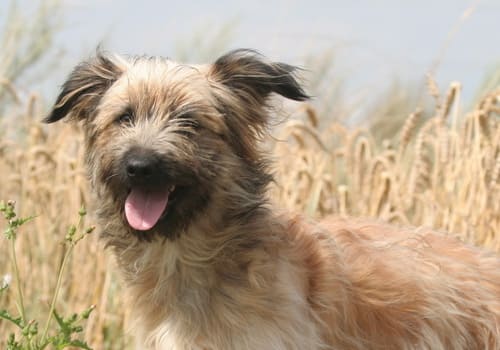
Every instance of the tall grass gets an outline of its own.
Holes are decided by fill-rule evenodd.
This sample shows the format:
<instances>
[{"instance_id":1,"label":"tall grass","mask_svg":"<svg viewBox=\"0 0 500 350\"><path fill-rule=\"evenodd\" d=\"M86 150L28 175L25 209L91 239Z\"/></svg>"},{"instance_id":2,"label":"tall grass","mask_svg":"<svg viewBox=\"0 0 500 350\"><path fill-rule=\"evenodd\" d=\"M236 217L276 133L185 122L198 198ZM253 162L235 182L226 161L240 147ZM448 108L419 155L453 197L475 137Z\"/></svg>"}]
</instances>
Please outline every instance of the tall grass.
<instances>
[{"instance_id":1,"label":"tall grass","mask_svg":"<svg viewBox=\"0 0 500 350\"><path fill-rule=\"evenodd\" d=\"M433 91L437 106L431 113L418 109L409 114L403 124L390 138L379 139L369 130L359 127L349 129L339 123L333 123L321 130L317 128L319 116L308 105L303 108L304 120L287 122L278 134L273 151L277 161L277 186L271 191L278 203L313 216L322 216L330 214L377 217L400 224L423 225L461 234L466 241L500 251L500 89L492 90L481 98L472 111L463 114L460 109L460 84L454 82L442 97L438 90Z\"/></svg>"},{"instance_id":2,"label":"tall grass","mask_svg":"<svg viewBox=\"0 0 500 350\"><path fill-rule=\"evenodd\" d=\"M309 104L301 105L289 121L276 128L268 142L275 163L276 183L269 194L277 205L318 217L330 214L378 217L399 224L425 225L461 234L469 242L500 252L500 89L493 90L483 96L472 110L464 113L460 109L460 86L455 82L445 94L435 91L436 107L430 115L418 110L407 116L405 123L391 140L376 140L371 132L360 127L349 129L335 121L318 128L320 116ZM29 313L42 312L49 308L50 298L56 282L55 277L65 252L61 236L82 204L92 209L82 158L83 152L81 134L76 126L63 123L47 129L41 125L37 98L33 96L23 108L17 108L15 123L4 121L2 127L7 136L0 138L0 192L3 198L17 201L21 216L38 215L37 219L27 223L24 232L17 239L18 263L21 275L30 277L22 282L26 298L35 309ZM122 349L131 342L122 334L127 324L127 307L112 262L98 242L96 234L81 242L67 263L67 282L61 289L58 310L83 310L91 304L98 305L88 322L84 339L96 349ZM0 241L0 275L12 272L5 242ZM0 301L0 308L13 303L12 295L4 295ZM0 322L0 335L7 332L5 323ZM85 225L93 223L90 215Z\"/></svg>"},{"instance_id":3,"label":"tall grass","mask_svg":"<svg viewBox=\"0 0 500 350\"><path fill-rule=\"evenodd\" d=\"M5 14L0 14L0 25L2 30L0 34L0 102L4 102L5 97L8 95L19 103L19 97L13 85L21 78L25 78L29 71L41 61L50 51L54 35L59 25L58 21L60 17L56 15L59 8L60 0L47 0L34 2L32 3L34 10L28 14L19 2L15 0L11 0ZM0 112L3 111L4 103L0 104Z\"/></svg>"},{"instance_id":4,"label":"tall grass","mask_svg":"<svg viewBox=\"0 0 500 350\"><path fill-rule=\"evenodd\" d=\"M452 83L447 91L440 91L430 77L425 92L433 104L420 104L408 90L394 86L369 110L363 105L366 127L347 127L339 122L356 113L351 104L345 103L341 83L313 77L309 80L324 97L314 105L294 105L289 119L274 128L265 144L274 160L276 181L269 193L274 204L318 218L328 215L369 216L400 224L425 225L459 234L468 242L500 252L500 91L497 71L491 73L475 105L468 111L463 111L459 83ZM42 53L37 46L44 41L31 41L18 45L30 35L16 32L18 40L4 37L5 49L0 54L0 200L16 200L18 213L22 217L37 215L36 219L26 223L16 239L18 274L25 277L21 281L26 314L35 315L48 312L51 308L53 292L57 284L57 274L67 253L63 235L83 204L92 214L92 202L83 164L82 135L78 126L62 123L47 128L40 124L45 108L37 94L22 99L14 84L32 63L40 59ZM132 340L124 334L128 323L127 303L112 260L100 245L96 234L92 234L79 243L65 263L65 274L55 307L59 312L84 310L95 303L96 309L87 321L83 336L94 349L132 349ZM9 243L0 237L0 289L4 276L11 276L15 269L9 257ZM0 292L0 309L15 309L15 294ZM304 66L322 67L323 73L331 69L331 54ZM0 320L0 348L4 348L5 337L12 329L10 324ZM34 28L54 29L42 15ZM224 46L229 38L224 30L214 34ZM32 49L31 62L17 60L23 53ZM179 47L181 57L192 55L190 46ZM14 11L7 27L19 30ZM50 31L33 31L42 35L47 46L50 41ZM94 222L91 214L84 217L83 227L91 226ZM211 56L211 48L207 46L201 54ZM53 7L57 0L45 2ZM0 221L0 231L6 229Z\"/></svg>"}]
</instances>

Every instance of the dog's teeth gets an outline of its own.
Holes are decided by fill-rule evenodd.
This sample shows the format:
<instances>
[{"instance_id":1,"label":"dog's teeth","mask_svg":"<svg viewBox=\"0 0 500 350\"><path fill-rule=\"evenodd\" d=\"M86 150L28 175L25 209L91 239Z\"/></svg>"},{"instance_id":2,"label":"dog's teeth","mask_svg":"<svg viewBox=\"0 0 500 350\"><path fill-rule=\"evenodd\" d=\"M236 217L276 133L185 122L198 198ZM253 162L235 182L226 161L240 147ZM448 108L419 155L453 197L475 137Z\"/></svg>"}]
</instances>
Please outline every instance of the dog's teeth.
<instances>
[{"instance_id":1,"label":"dog's teeth","mask_svg":"<svg viewBox=\"0 0 500 350\"><path fill-rule=\"evenodd\" d=\"M172 185L169 190L169 192L173 192L175 188L175 187L176 186Z\"/></svg>"}]
</instances>

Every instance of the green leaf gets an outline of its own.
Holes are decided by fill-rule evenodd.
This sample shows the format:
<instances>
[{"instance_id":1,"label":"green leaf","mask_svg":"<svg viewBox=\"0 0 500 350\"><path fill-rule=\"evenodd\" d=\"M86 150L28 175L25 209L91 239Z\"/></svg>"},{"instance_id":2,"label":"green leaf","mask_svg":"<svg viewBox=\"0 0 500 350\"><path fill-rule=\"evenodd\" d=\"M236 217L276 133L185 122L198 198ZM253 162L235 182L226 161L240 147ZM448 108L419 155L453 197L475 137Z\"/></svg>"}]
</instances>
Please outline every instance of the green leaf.
<instances>
[{"instance_id":1,"label":"green leaf","mask_svg":"<svg viewBox=\"0 0 500 350\"><path fill-rule=\"evenodd\" d=\"M1 310L0 311L0 318L2 318L11 322L16 325L20 328L22 329L23 327L23 322L22 317L18 317L16 318L10 314L7 310L3 309Z\"/></svg>"},{"instance_id":2,"label":"green leaf","mask_svg":"<svg viewBox=\"0 0 500 350\"><path fill-rule=\"evenodd\" d=\"M59 325L61 332L65 337L69 337L71 334L71 329L70 324L64 321L64 319L59 315L55 309L54 309L53 313L56 320Z\"/></svg>"},{"instance_id":3,"label":"green leaf","mask_svg":"<svg viewBox=\"0 0 500 350\"><path fill-rule=\"evenodd\" d=\"M22 350L20 343L16 341L14 332L13 334L12 332L10 335L9 333L9 337L7 341L7 350Z\"/></svg>"},{"instance_id":4,"label":"green leaf","mask_svg":"<svg viewBox=\"0 0 500 350\"><path fill-rule=\"evenodd\" d=\"M10 225L15 226L13 227L18 227L23 225L37 217L35 216L28 216L30 217L23 218L19 218L11 221Z\"/></svg>"}]
</instances>

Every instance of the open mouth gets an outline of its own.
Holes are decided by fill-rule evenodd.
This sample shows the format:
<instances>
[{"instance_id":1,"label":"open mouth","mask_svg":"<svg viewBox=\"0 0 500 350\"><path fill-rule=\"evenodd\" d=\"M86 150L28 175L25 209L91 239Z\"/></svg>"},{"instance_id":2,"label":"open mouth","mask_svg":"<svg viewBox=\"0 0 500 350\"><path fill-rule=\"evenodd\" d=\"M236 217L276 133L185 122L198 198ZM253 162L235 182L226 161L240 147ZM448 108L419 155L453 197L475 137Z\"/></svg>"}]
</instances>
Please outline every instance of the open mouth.
<instances>
[{"instance_id":1,"label":"open mouth","mask_svg":"<svg viewBox=\"0 0 500 350\"><path fill-rule=\"evenodd\" d=\"M127 197L124 205L126 220L133 229L141 231L147 231L154 227L166 212L168 208L169 201L172 201L174 192L176 187L172 185L168 188L164 190L153 189L148 189L137 187L133 187Z\"/></svg>"}]
</instances>

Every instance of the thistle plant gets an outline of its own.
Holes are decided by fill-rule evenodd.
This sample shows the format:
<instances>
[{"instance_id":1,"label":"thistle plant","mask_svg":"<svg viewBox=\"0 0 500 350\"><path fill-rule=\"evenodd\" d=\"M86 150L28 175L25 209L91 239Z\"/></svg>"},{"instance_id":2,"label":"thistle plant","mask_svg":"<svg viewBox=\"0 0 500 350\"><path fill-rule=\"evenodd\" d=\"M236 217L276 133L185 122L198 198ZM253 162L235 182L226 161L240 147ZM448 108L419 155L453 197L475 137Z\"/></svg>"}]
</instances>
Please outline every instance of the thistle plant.
<instances>
[{"instance_id":1,"label":"thistle plant","mask_svg":"<svg viewBox=\"0 0 500 350\"><path fill-rule=\"evenodd\" d=\"M39 328L40 320L28 316L25 307L21 281L16 255L16 240L22 225L36 218L32 216L24 218L17 217L14 201L2 202L0 204L0 211L3 215L7 223L4 233L5 237L10 243L10 254L13 276L6 274L0 286L0 294L9 292L12 281L15 286L17 311L16 315L11 314L8 310L0 309L0 319L11 323L17 331L10 333L6 339L0 339L0 344L4 344L6 350L24 350L63 349L69 347L91 350L90 346L77 336L84 331L81 324L88 318L94 309L94 304L80 313L75 313L68 317L64 317L57 312L55 307L61 287L65 268L76 244L86 236L93 231L94 227L84 228L83 222L86 212L82 207L79 212L79 220L77 225L71 225L64 239L64 243L67 248L57 275L57 281L50 306L45 319L43 330L40 332ZM57 324L57 328L52 331L50 326L53 318Z\"/></svg>"}]
</instances>

